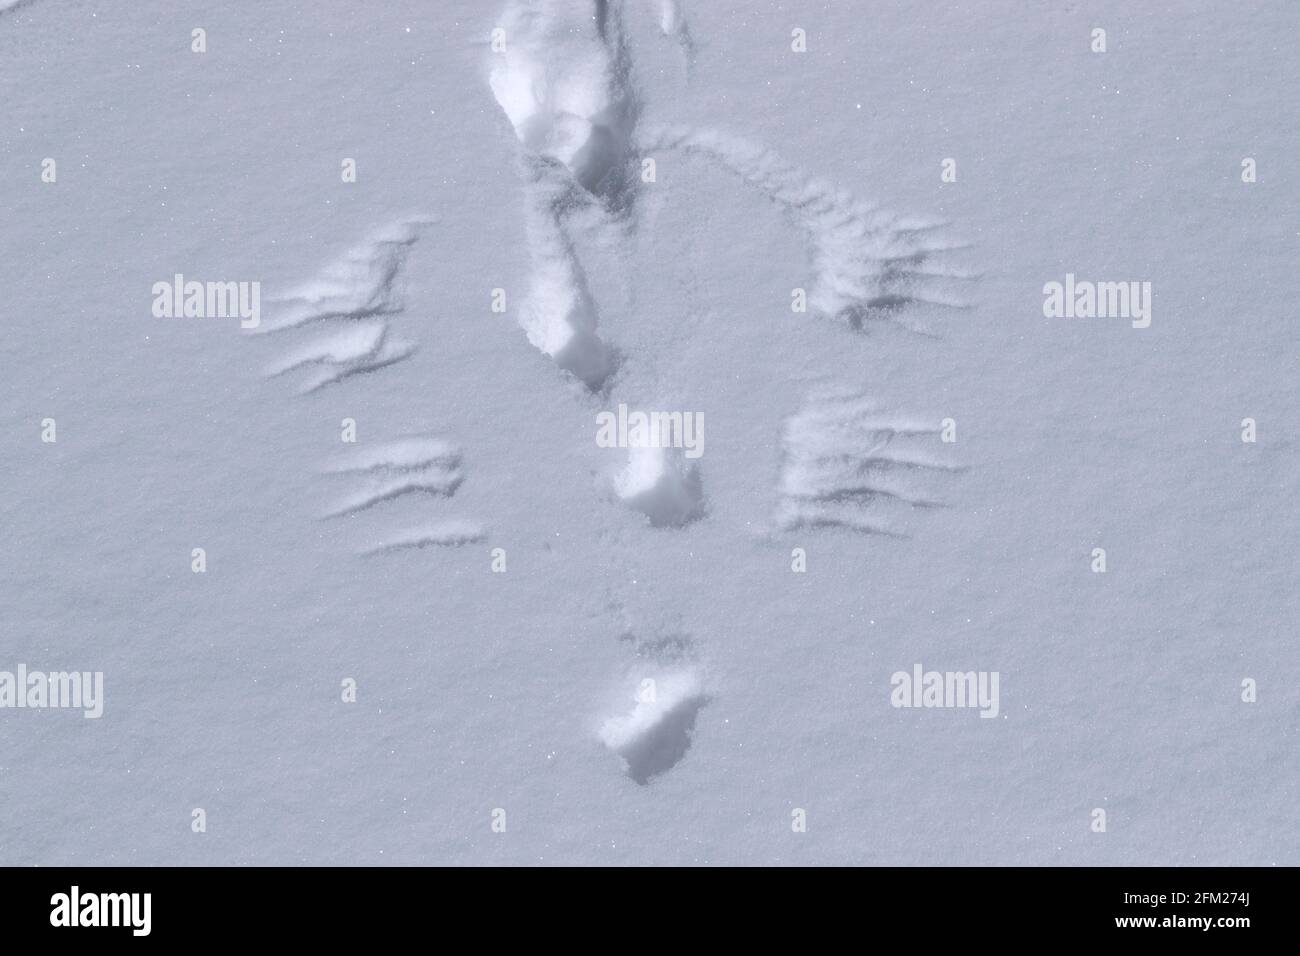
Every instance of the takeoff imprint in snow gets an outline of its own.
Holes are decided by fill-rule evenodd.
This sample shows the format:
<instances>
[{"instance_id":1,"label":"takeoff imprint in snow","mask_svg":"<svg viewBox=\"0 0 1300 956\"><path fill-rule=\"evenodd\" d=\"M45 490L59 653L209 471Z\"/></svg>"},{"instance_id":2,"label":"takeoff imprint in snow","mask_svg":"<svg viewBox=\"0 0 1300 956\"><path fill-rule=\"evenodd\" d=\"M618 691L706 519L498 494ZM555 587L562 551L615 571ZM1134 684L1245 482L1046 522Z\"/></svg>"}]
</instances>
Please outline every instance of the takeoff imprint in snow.
<instances>
[{"instance_id":1,"label":"takeoff imprint in snow","mask_svg":"<svg viewBox=\"0 0 1300 956\"><path fill-rule=\"evenodd\" d=\"M573 241L579 231L629 246L636 224L642 157L674 150L706 157L777 204L807 239L812 275L806 302L812 314L865 331L878 322L907 326L906 308L917 302L961 309L960 286L975 276L931 262L934 254L961 247L941 239L942 223L896 216L819 181L765 148L717 130L670 126L643 127L620 4L603 0L512 0L502 14L491 62L489 86L519 141L530 271L527 293L515 316L530 342L589 391L607 398L618 389L619 349L599 335L599 312ZM271 303L271 313L256 333L293 341L266 369L267 376L295 376L302 394L366 377L413 356L417 346L395 332L406 306L401 280L411 248L437 219L413 218L389 225L322 270L314 279ZM833 527L896 535L897 521L879 521L879 513L936 504L911 488L945 465L896 457L896 447L931 438L929 430L881 420L859 397L847 402L815 395L784 423L775 530ZM630 447L626 467L609 483L614 496L656 527L678 527L708 514L700 466L676 447ZM420 436L392 441L393 456L342 472L363 480L363 488L325 516L350 515L409 494L451 498L461 479L459 456L411 460L411 448L442 440ZM452 517L435 524L390 532L365 552L478 541L486 534L477 522ZM658 3L660 32L679 43L689 71L696 49L676 0Z\"/></svg>"}]
</instances>

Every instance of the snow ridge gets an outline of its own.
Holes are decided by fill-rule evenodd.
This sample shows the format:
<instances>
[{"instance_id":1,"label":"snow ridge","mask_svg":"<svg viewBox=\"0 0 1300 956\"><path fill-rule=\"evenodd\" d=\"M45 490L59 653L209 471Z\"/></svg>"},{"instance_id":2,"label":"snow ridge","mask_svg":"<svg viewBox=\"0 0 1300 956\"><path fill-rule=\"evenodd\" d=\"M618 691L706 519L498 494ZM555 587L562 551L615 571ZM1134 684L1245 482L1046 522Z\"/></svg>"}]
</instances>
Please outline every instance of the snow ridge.
<instances>
[{"instance_id":1,"label":"snow ridge","mask_svg":"<svg viewBox=\"0 0 1300 956\"><path fill-rule=\"evenodd\" d=\"M885 414L858 392L824 388L811 394L800 411L785 421L781 437L781 462L777 524L784 530L827 527L902 538L894 523L911 510L943 507L927 490L938 476L963 470L931 456L942 430Z\"/></svg>"},{"instance_id":2,"label":"snow ridge","mask_svg":"<svg viewBox=\"0 0 1300 956\"><path fill-rule=\"evenodd\" d=\"M933 254L964 248L964 244L942 240L935 235L948 225L941 221L905 218L877 208L790 165L771 150L727 133L668 125L647 130L640 144L644 151L673 150L698 153L722 165L792 213L807 233L812 244L815 281L808 304L817 314L846 320L855 328L863 328L868 321L887 320L902 324L897 313L911 304L929 304L951 308L967 308L958 284L978 277L961 270L930 265L928 261Z\"/></svg>"},{"instance_id":3,"label":"snow ridge","mask_svg":"<svg viewBox=\"0 0 1300 956\"><path fill-rule=\"evenodd\" d=\"M377 231L307 283L275 302L282 306L256 333L281 335L296 330L307 330L313 334L269 364L265 371L268 377L282 376L301 369L313 370L299 390L304 394L391 366L415 354L415 344L394 340L389 333L390 319L406 309L401 283L410 251L426 226L438 220L426 217L402 220ZM414 495L452 498L464 480L461 449L443 438L416 435L374 444L355 445L344 457L325 466L324 474L361 479L359 489L331 504L321 516L326 519L349 518ZM479 523L456 519L425 527L399 529L360 553L371 554L429 546L455 546L481 540L487 535Z\"/></svg>"},{"instance_id":4,"label":"snow ridge","mask_svg":"<svg viewBox=\"0 0 1300 956\"><path fill-rule=\"evenodd\" d=\"M418 240L422 227L437 220L412 219L389 226L326 267L316 278L273 302L282 307L253 334L272 334L306 327L321 332L268 365L265 373L272 378L309 367L313 370L300 387L302 393L312 392L355 376L385 368L412 356L416 346L389 336L389 317L404 311L400 281L411 246Z\"/></svg>"}]
</instances>

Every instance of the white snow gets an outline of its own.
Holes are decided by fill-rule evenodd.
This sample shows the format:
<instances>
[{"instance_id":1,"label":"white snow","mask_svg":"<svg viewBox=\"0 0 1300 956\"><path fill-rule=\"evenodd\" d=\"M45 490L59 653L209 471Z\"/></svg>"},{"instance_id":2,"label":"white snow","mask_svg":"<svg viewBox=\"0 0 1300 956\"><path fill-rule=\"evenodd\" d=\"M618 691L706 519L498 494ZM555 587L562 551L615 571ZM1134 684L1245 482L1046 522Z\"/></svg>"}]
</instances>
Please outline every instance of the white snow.
<instances>
[{"instance_id":1,"label":"white snow","mask_svg":"<svg viewBox=\"0 0 1300 956\"><path fill-rule=\"evenodd\" d=\"M0 708L0 864L1300 864L1296 573L1298 200L1296 3L1192 4L1183 12L1110 0L1079 5L735 2L480 0L237 4L31 0L0 10L0 583L0 669L103 672L103 714ZM234 318L153 318L150 288L175 276L262 284L261 327L245 333ZM702 414L709 444L697 462L675 449L598 447L596 416L621 406ZM1044 316L1042 288L1067 276L1152 283L1152 323ZM891 707L891 674L918 666L941 673L998 673L997 719L968 708ZM1107 29L1107 53L1090 51L1093 28Z\"/></svg>"}]
</instances>

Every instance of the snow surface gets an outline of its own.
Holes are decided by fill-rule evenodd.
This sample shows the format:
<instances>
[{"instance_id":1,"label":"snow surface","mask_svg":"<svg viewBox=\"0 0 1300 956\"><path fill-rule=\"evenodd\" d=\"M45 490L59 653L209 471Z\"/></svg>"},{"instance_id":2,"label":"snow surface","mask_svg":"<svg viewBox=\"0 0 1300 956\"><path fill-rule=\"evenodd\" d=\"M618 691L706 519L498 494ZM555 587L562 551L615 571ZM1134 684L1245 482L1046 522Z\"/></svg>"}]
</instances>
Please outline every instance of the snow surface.
<instances>
[{"instance_id":1,"label":"snow surface","mask_svg":"<svg viewBox=\"0 0 1300 956\"><path fill-rule=\"evenodd\" d=\"M0 864L420 863L1300 864L1300 686L1296 421L1300 219L1297 3L736 2L393 0L384 3L17 0L0 9L0 667L104 672L104 714L0 709ZM597 447L596 414L618 407L704 413L705 454ZM151 287L178 274L201 281L260 281L262 321L154 318ZM1000 713L891 707L891 674L925 669L1000 673ZM1065 278L1153 283L1153 320L1044 318L1042 287Z\"/></svg>"}]
</instances>

